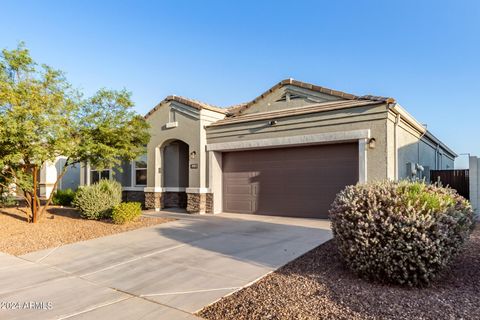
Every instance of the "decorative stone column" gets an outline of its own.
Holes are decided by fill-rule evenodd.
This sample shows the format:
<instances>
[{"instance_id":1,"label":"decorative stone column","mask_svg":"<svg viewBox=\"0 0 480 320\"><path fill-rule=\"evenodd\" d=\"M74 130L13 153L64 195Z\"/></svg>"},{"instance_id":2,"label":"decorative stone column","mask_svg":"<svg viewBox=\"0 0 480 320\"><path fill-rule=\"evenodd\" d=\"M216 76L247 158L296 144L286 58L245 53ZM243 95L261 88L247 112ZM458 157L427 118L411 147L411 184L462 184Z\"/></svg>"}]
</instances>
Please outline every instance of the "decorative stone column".
<instances>
[{"instance_id":1,"label":"decorative stone column","mask_svg":"<svg viewBox=\"0 0 480 320\"><path fill-rule=\"evenodd\" d=\"M213 209L214 203L213 205L214 194L212 193L208 193L204 195L206 195L205 204L205 212L209 214L213 214Z\"/></svg>"},{"instance_id":2,"label":"decorative stone column","mask_svg":"<svg viewBox=\"0 0 480 320\"><path fill-rule=\"evenodd\" d=\"M145 207L148 211L153 209L158 211L164 208L162 192L146 191L145 192Z\"/></svg>"},{"instance_id":3,"label":"decorative stone column","mask_svg":"<svg viewBox=\"0 0 480 320\"><path fill-rule=\"evenodd\" d=\"M205 192L209 189L195 188L187 188L187 212L193 214L198 214L213 213L213 193Z\"/></svg>"}]
</instances>

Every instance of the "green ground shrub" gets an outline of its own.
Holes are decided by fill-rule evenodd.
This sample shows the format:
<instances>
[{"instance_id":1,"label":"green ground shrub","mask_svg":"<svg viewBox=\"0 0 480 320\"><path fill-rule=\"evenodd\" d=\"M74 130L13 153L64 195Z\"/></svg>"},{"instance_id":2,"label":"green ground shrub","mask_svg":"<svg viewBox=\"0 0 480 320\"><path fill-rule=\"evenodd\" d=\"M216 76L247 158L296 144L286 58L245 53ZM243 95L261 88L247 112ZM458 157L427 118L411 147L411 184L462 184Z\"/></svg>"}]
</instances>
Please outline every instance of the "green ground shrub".
<instances>
[{"instance_id":1,"label":"green ground shrub","mask_svg":"<svg viewBox=\"0 0 480 320\"><path fill-rule=\"evenodd\" d=\"M16 203L15 198L12 193L10 189L10 188L4 186L9 184L8 179L7 179L1 175L0 176L0 208L14 206ZM1 169L0 172L2 171Z\"/></svg>"},{"instance_id":2,"label":"green ground shrub","mask_svg":"<svg viewBox=\"0 0 480 320\"><path fill-rule=\"evenodd\" d=\"M57 190L54 194L52 199L52 203L55 205L66 206L71 206L73 201L75 197L75 193L76 192L69 188L68 189L62 190Z\"/></svg>"},{"instance_id":3,"label":"green ground shrub","mask_svg":"<svg viewBox=\"0 0 480 320\"><path fill-rule=\"evenodd\" d=\"M141 203L137 202L124 202L126 203L121 203L114 207L112 213L112 219L115 224L124 224L128 222L136 220L141 215L142 211L141 207Z\"/></svg>"},{"instance_id":4,"label":"green ground shrub","mask_svg":"<svg viewBox=\"0 0 480 320\"><path fill-rule=\"evenodd\" d=\"M337 195L330 211L331 222L335 241L341 255L347 264L354 272L363 277L388 283L405 284L410 286L428 284L457 254L473 229L473 212L469 202L459 195L454 190L420 182L401 181L401 182L384 181L348 186Z\"/></svg>"},{"instance_id":5,"label":"green ground shrub","mask_svg":"<svg viewBox=\"0 0 480 320\"><path fill-rule=\"evenodd\" d=\"M115 206L121 203L122 195L122 189L119 182L111 180L100 180L99 182L89 186L80 187L77 191L72 204L79 209L83 218L96 220L103 219L110 219L112 211Z\"/></svg>"},{"instance_id":6,"label":"green ground shrub","mask_svg":"<svg viewBox=\"0 0 480 320\"><path fill-rule=\"evenodd\" d=\"M15 198L7 193L0 193L0 208L10 207L15 205L16 203Z\"/></svg>"}]
</instances>

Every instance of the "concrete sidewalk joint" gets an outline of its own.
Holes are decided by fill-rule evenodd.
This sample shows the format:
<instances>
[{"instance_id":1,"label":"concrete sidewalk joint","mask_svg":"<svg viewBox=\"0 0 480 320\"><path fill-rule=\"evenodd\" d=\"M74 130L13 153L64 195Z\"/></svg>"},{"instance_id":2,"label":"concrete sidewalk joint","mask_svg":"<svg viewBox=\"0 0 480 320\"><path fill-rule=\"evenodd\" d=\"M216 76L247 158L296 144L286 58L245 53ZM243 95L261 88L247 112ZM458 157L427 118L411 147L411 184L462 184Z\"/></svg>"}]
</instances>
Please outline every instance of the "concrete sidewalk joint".
<instances>
[{"instance_id":1,"label":"concrete sidewalk joint","mask_svg":"<svg viewBox=\"0 0 480 320\"><path fill-rule=\"evenodd\" d=\"M156 226L71 244L15 257L0 254L0 282L2 286L1 299L5 301L35 301L40 299L51 302L54 307L50 310L0 310L0 318L17 319L72 319L77 320L110 318L121 319L197 319L193 314L204 307L253 283L280 267L331 238L329 221L232 214L197 216L174 214L176 221ZM148 215L173 216L166 213L151 213Z\"/></svg>"}]
</instances>

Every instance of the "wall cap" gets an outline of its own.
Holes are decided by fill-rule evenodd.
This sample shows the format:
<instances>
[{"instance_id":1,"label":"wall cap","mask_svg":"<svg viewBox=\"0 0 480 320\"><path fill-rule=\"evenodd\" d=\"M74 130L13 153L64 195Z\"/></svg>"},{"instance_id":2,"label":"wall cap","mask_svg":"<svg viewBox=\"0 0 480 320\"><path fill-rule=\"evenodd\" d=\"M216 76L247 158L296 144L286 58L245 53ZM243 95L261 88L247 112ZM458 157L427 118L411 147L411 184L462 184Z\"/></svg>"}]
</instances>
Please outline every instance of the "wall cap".
<instances>
[{"instance_id":1,"label":"wall cap","mask_svg":"<svg viewBox=\"0 0 480 320\"><path fill-rule=\"evenodd\" d=\"M160 187L146 187L142 190L145 192L162 192L162 188Z\"/></svg>"},{"instance_id":2,"label":"wall cap","mask_svg":"<svg viewBox=\"0 0 480 320\"><path fill-rule=\"evenodd\" d=\"M144 191L145 188L140 186L136 186L138 187L122 187L122 191Z\"/></svg>"},{"instance_id":3,"label":"wall cap","mask_svg":"<svg viewBox=\"0 0 480 320\"><path fill-rule=\"evenodd\" d=\"M210 189L208 188L186 188L186 193L210 193Z\"/></svg>"},{"instance_id":4,"label":"wall cap","mask_svg":"<svg viewBox=\"0 0 480 320\"><path fill-rule=\"evenodd\" d=\"M370 138L370 129L360 129L362 130L357 130L334 132L330 132L306 135L301 135L261 139L240 141L224 142L208 144L206 146L206 151L225 151L242 150L257 149L278 147L285 146L291 146L310 145L333 142L339 142L356 141L360 139L365 139Z\"/></svg>"}]
</instances>

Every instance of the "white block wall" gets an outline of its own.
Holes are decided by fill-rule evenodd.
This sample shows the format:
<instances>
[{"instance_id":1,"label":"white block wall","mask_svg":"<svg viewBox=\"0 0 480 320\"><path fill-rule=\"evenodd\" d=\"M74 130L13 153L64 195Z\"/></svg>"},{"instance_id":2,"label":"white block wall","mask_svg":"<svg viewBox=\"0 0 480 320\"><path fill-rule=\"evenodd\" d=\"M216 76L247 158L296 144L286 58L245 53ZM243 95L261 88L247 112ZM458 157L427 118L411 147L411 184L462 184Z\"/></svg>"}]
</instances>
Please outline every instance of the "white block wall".
<instances>
[{"instance_id":1,"label":"white block wall","mask_svg":"<svg viewBox=\"0 0 480 320\"><path fill-rule=\"evenodd\" d=\"M40 192L40 196L48 198L53 191L54 191L53 188L54 184L57 179L57 169L54 163L47 162L41 167L40 172L40 179L39 184Z\"/></svg>"},{"instance_id":2,"label":"white block wall","mask_svg":"<svg viewBox=\"0 0 480 320\"><path fill-rule=\"evenodd\" d=\"M480 214L480 207L479 209L480 203L480 159L475 156L470 156L469 161L469 168L470 190L470 201L477 215Z\"/></svg>"}]
</instances>

